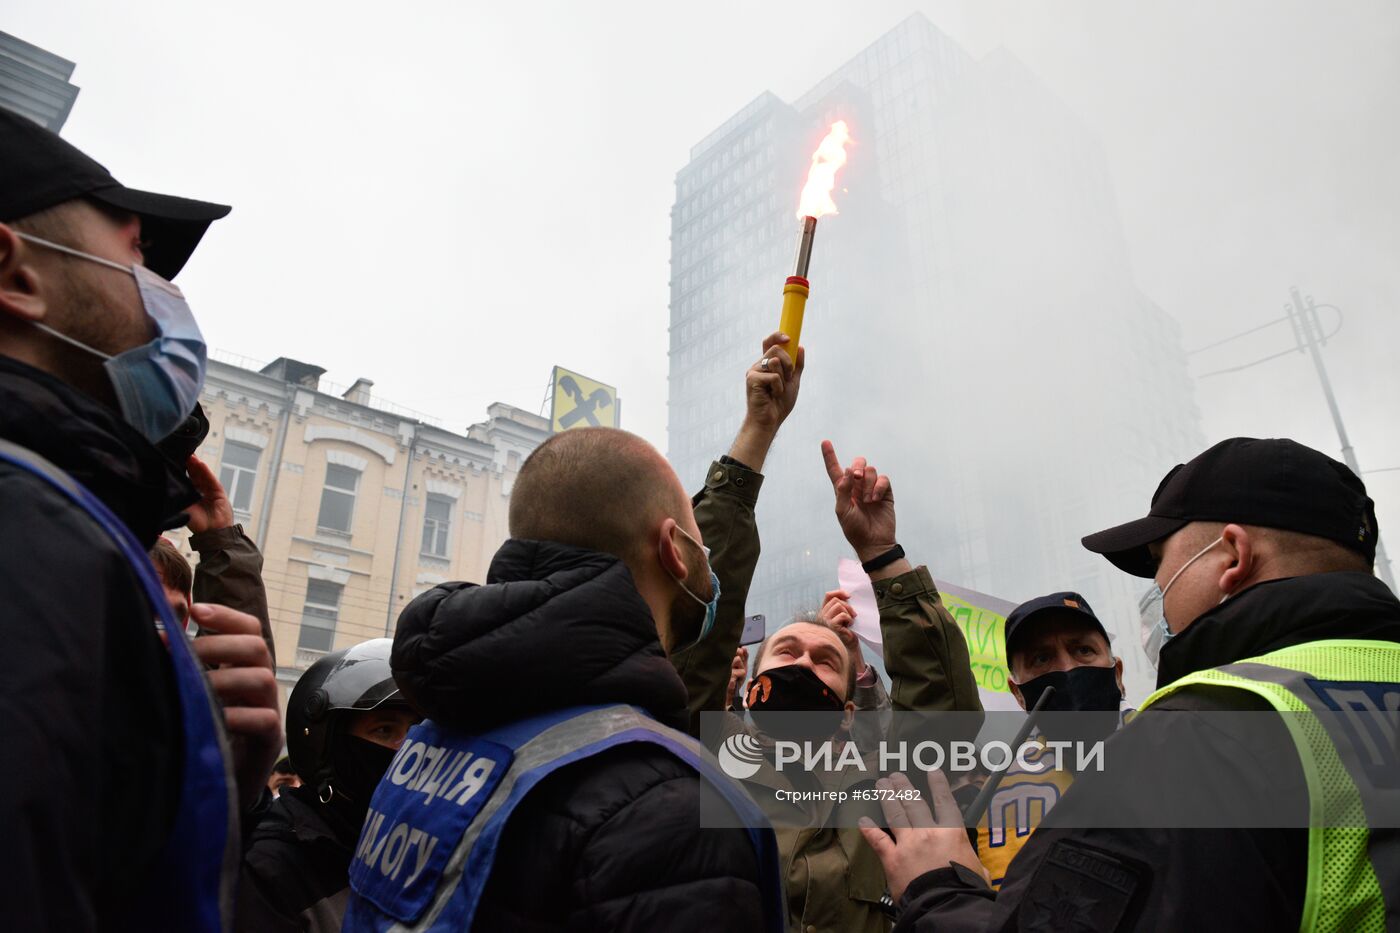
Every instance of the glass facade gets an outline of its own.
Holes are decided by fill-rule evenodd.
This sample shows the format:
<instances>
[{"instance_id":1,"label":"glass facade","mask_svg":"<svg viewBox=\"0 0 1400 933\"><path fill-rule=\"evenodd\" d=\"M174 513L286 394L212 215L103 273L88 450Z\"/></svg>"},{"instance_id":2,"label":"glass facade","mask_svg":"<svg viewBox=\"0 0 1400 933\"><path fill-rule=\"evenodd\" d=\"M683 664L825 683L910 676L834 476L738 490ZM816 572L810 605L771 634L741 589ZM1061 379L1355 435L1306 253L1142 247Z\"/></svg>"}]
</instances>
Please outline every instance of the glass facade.
<instances>
[{"instance_id":1,"label":"glass facade","mask_svg":"<svg viewBox=\"0 0 1400 933\"><path fill-rule=\"evenodd\" d=\"M80 90L70 80L75 68L74 63L0 30L0 106L25 116L57 133L62 130Z\"/></svg>"}]
</instances>

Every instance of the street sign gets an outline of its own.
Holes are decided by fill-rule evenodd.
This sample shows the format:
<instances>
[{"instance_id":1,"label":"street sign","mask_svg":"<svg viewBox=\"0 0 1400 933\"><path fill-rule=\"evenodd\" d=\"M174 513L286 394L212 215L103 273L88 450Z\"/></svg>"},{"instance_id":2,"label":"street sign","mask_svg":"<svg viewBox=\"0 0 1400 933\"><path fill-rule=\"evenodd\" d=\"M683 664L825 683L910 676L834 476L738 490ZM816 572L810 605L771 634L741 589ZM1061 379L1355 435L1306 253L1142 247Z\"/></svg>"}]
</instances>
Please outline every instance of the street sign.
<instances>
[{"instance_id":1,"label":"street sign","mask_svg":"<svg viewBox=\"0 0 1400 933\"><path fill-rule=\"evenodd\" d=\"M557 366L553 368L552 387L552 429L555 433L585 427L619 427L620 415L616 389L572 371Z\"/></svg>"}]
</instances>

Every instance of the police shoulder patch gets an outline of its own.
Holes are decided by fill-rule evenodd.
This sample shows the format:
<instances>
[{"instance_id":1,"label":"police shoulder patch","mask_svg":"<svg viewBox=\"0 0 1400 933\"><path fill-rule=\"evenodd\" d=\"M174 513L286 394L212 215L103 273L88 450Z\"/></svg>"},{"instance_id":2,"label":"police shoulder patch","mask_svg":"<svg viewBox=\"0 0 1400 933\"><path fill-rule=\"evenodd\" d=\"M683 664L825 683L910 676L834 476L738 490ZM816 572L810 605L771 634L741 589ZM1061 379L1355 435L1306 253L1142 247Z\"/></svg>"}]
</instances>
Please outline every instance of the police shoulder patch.
<instances>
[{"instance_id":1,"label":"police shoulder patch","mask_svg":"<svg viewBox=\"0 0 1400 933\"><path fill-rule=\"evenodd\" d=\"M1017 929L1025 933L1109 933L1118 928L1144 877L1144 870L1140 865L1094 847L1069 840L1060 840L1054 843L1033 875L1019 908Z\"/></svg>"}]
</instances>

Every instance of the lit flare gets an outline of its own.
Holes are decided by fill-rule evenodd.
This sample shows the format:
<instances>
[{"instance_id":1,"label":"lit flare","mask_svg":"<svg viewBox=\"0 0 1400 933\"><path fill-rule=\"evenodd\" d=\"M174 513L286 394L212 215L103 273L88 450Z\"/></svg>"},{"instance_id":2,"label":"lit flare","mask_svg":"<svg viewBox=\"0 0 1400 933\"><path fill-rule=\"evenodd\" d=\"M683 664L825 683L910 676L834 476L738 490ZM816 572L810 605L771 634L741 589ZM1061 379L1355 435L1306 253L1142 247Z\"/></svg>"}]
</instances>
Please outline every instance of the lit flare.
<instances>
[{"instance_id":1,"label":"lit flare","mask_svg":"<svg viewBox=\"0 0 1400 933\"><path fill-rule=\"evenodd\" d=\"M812 156L812 163L806 183L802 191L797 216L818 218L828 214L837 214L837 208L832 198L837 172L846 164L847 158L845 147L851 138L846 121L834 122Z\"/></svg>"}]
</instances>

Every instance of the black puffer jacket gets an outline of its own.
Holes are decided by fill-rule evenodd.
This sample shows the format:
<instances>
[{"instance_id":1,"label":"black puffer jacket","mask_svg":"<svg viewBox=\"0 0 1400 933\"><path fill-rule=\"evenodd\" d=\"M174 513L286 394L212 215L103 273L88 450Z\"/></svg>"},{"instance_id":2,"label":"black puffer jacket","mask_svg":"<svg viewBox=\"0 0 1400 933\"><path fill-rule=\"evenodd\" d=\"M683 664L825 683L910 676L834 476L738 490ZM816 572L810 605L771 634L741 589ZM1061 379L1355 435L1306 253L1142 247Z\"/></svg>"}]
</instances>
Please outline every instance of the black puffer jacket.
<instances>
[{"instance_id":1,"label":"black puffer jacket","mask_svg":"<svg viewBox=\"0 0 1400 933\"><path fill-rule=\"evenodd\" d=\"M758 930L763 920L756 859L745 831L703 830L697 825L703 795L714 793L691 768L658 746L633 742L562 768L538 784L511 816L476 916L473 930L608 930L671 931ZM582 704L627 703L641 707L663 723L683 729L687 722L685 690L659 645L652 617L624 564L608 555L547 542L510 540L497 552L485 587L446 583L415 599L400 617L391 663L401 691L435 721L468 731L480 731L540 712Z\"/></svg>"},{"instance_id":2,"label":"black puffer jacket","mask_svg":"<svg viewBox=\"0 0 1400 933\"><path fill-rule=\"evenodd\" d=\"M179 797L182 730L172 668L152 623L153 613L129 564L94 521L45 482L5 462L0 467L0 728L6 766L0 768L0 823L7 833L0 860L5 895L0 900L0 929L89 931L113 928L131 891L149 882L155 860L169 832ZM47 374L0 355L0 437L41 455L95 493L148 548L171 518L198 498L181 469L168 461L114 412Z\"/></svg>"}]
</instances>

